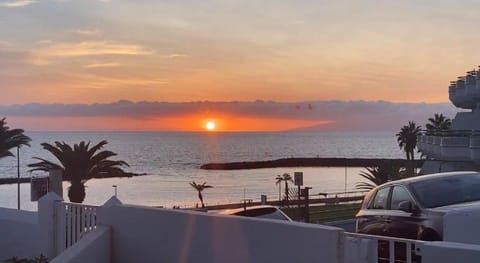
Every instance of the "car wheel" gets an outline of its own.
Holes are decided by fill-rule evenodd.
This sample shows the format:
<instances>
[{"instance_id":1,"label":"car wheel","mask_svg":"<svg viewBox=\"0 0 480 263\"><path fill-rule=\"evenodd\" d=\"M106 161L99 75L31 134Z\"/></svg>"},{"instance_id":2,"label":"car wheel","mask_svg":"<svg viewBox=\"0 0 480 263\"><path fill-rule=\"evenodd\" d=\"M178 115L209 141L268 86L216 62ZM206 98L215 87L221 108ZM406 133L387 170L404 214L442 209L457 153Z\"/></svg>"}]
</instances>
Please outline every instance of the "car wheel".
<instances>
[{"instance_id":1,"label":"car wheel","mask_svg":"<svg viewBox=\"0 0 480 263\"><path fill-rule=\"evenodd\" d=\"M425 229L420 236L419 240L426 241L441 241L439 236L435 231L430 229Z\"/></svg>"}]
</instances>

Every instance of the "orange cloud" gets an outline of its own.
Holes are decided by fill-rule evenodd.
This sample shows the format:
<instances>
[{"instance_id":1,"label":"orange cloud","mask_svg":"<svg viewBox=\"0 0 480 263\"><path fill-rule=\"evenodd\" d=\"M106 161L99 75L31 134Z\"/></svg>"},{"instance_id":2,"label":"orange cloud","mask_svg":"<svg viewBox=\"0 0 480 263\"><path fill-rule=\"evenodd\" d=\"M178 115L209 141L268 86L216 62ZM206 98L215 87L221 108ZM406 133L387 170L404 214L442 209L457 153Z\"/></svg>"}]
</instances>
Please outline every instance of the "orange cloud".
<instances>
[{"instance_id":1,"label":"orange cloud","mask_svg":"<svg viewBox=\"0 0 480 263\"><path fill-rule=\"evenodd\" d=\"M0 3L0 7L6 7L11 8L22 7L30 5L38 1L30 0L20 0L18 1L12 1L8 2Z\"/></svg>"},{"instance_id":2,"label":"orange cloud","mask_svg":"<svg viewBox=\"0 0 480 263\"><path fill-rule=\"evenodd\" d=\"M420 124L437 112L441 112L448 116L455 116L456 108L450 104L401 103L353 101L348 102L334 101L315 101L291 103L267 102L263 101L247 102L185 102L181 103L161 102L141 102L119 101L114 103L102 104L31 104L4 106L0 105L0 110L7 118L24 119L23 124L17 126L35 130L160 130L172 131L203 131L207 121L215 121L217 131L282 131L309 127L305 130L361 130L365 131L394 130L398 128L398 124L413 120Z\"/></svg>"},{"instance_id":3,"label":"orange cloud","mask_svg":"<svg viewBox=\"0 0 480 263\"><path fill-rule=\"evenodd\" d=\"M100 68L115 67L119 67L124 66L123 64L119 63L95 63L97 64L92 64L84 65L84 68Z\"/></svg>"},{"instance_id":4,"label":"orange cloud","mask_svg":"<svg viewBox=\"0 0 480 263\"><path fill-rule=\"evenodd\" d=\"M76 30L72 30L68 31L70 32L81 35L88 36L100 36L101 34L100 30L96 29L74 29Z\"/></svg>"},{"instance_id":5,"label":"orange cloud","mask_svg":"<svg viewBox=\"0 0 480 263\"><path fill-rule=\"evenodd\" d=\"M50 46L33 51L34 54L41 57L75 57L82 56L105 55L149 55L154 53L154 51L139 45L129 44L124 44L104 41L102 42L92 41L94 42L66 43L62 43L50 45Z\"/></svg>"}]
</instances>

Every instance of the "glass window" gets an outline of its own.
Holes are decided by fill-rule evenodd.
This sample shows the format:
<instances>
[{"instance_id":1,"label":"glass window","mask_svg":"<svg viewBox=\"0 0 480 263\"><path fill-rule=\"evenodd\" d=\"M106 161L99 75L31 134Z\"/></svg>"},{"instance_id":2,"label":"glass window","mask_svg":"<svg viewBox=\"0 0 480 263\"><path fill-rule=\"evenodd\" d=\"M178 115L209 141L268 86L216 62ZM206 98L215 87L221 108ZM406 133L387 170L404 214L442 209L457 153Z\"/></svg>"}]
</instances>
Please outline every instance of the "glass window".
<instances>
[{"instance_id":1,"label":"glass window","mask_svg":"<svg viewBox=\"0 0 480 263\"><path fill-rule=\"evenodd\" d=\"M396 210L400 209L398 207L398 206L401 202L405 201L409 201L413 202L407 190L403 187L399 186L395 186L392 191L391 205L391 209Z\"/></svg>"},{"instance_id":2,"label":"glass window","mask_svg":"<svg viewBox=\"0 0 480 263\"><path fill-rule=\"evenodd\" d=\"M373 201L372 208L373 209L387 209L388 194L389 194L390 187L386 187L378 190Z\"/></svg>"},{"instance_id":3,"label":"glass window","mask_svg":"<svg viewBox=\"0 0 480 263\"><path fill-rule=\"evenodd\" d=\"M431 208L475 201L480 200L480 176L479 172L474 174L459 174L446 177L434 178L428 180L417 182L412 184L413 191L419 201L424 207Z\"/></svg>"}]
</instances>

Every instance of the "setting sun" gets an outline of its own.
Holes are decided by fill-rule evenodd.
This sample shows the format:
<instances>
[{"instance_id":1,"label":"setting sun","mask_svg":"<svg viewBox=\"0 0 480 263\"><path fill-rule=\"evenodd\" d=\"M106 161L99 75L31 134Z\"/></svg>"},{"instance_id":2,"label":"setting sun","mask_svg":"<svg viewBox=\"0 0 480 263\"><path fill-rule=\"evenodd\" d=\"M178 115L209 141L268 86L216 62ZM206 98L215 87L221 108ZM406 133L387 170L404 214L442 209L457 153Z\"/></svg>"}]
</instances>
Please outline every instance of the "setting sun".
<instances>
[{"instance_id":1,"label":"setting sun","mask_svg":"<svg viewBox=\"0 0 480 263\"><path fill-rule=\"evenodd\" d=\"M215 124L213 121L208 121L205 126L206 129L210 131L215 130L216 125Z\"/></svg>"}]
</instances>

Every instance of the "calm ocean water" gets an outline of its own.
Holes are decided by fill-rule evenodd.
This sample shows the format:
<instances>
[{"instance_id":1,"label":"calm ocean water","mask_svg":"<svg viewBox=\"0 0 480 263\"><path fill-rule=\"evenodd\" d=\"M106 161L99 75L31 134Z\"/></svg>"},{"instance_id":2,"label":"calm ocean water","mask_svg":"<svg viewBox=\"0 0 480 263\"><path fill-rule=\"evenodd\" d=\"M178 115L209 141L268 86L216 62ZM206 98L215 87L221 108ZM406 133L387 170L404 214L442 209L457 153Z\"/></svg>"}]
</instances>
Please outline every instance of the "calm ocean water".
<instances>
[{"instance_id":1,"label":"calm ocean water","mask_svg":"<svg viewBox=\"0 0 480 263\"><path fill-rule=\"evenodd\" d=\"M21 176L39 176L43 173L28 173L27 164L33 162L33 156L54 160L49 154L41 148L40 143L45 142L64 141L70 143L77 143L83 140L95 143L106 139L109 143L106 148L118 153L118 158L126 161L130 164L129 171L149 174L141 177L92 180L87 182L87 193L85 204L103 204L114 192L112 185L118 185L118 196L124 203L172 207L173 205L192 206L198 201L196 192L188 183L194 180L198 183L206 182L215 188L204 190L204 198L207 204L214 204L228 202L238 202L245 197L251 199L259 199L261 194L266 194L269 199L278 199L278 188L275 184L274 177L285 172L304 171L304 185L313 187L312 193L344 191L345 181L345 168L286 168L227 171L208 171L199 169L201 164L209 162L221 162L266 160L290 157L341 157L404 158L403 153L399 150L393 133L376 132L372 133L322 133L318 132L256 133L187 133L165 132L32 132L27 134L33 139L32 147L20 149ZM0 206L15 208L17 203L16 185L2 185L0 189ZM16 177L16 158L0 159L0 177ZM21 205L23 209L36 210L36 203L30 202L29 184L22 184L21 189ZM354 189L355 183L362 180L358 175L360 168L347 168L347 189ZM68 183L64 183L64 198Z\"/></svg>"}]
</instances>

